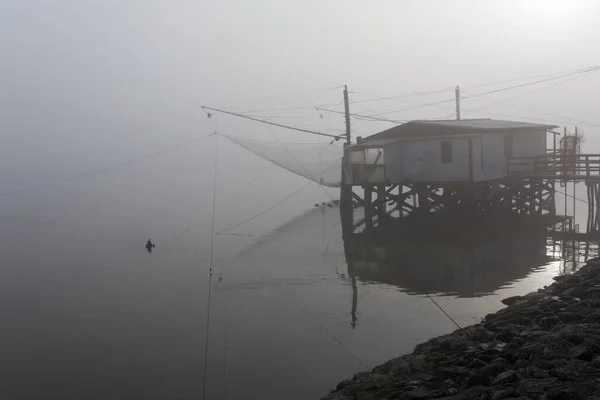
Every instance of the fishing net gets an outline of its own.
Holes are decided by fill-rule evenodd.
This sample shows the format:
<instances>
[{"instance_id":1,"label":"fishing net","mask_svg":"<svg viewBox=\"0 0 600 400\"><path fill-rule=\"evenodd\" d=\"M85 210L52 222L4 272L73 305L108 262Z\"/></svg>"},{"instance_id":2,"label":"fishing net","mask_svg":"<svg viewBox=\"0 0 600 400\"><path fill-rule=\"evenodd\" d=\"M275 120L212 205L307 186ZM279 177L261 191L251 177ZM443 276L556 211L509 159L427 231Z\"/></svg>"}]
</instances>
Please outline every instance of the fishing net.
<instances>
[{"instance_id":1,"label":"fishing net","mask_svg":"<svg viewBox=\"0 0 600 400\"><path fill-rule=\"evenodd\" d=\"M272 142L259 141L250 139L243 139L226 135L222 135L236 144L284 169L328 187L339 187L341 176L341 166L343 151L341 147L328 143L294 143Z\"/></svg>"}]
</instances>

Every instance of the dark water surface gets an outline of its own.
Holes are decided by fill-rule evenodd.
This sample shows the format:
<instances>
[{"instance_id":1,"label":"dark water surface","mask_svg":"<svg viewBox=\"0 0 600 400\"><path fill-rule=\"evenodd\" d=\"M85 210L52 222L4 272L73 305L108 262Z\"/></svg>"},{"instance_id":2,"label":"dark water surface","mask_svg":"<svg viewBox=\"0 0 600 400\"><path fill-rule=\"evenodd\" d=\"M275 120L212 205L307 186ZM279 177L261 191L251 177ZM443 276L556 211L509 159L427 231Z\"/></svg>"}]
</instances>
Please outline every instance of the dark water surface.
<instances>
[{"instance_id":1,"label":"dark water surface","mask_svg":"<svg viewBox=\"0 0 600 400\"><path fill-rule=\"evenodd\" d=\"M473 323L502 307L501 298L516 294L524 294L551 282L551 278L560 272L560 262L549 262L544 236L523 238L508 235L467 249L407 240L377 248L345 247L341 237L338 208L310 208L277 229L258 237L217 235L217 249L229 254L215 262L209 347L207 397L211 399L278 398L296 399L319 398L341 380L409 351L426 339L455 330L455 326L423 293L435 293L435 300L462 326ZM44 398L129 399L190 399L202 396L208 265L208 249L159 242L151 255L143 247L146 238L125 233L118 235L53 223L45 224L18 217L5 218L0 227L0 330L0 381L0 399ZM352 268L348 268L346 253L352 253ZM365 250L372 255L360 259Z\"/></svg>"},{"instance_id":2,"label":"dark water surface","mask_svg":"<svg viewBox=\"0 0 600 400\"><path fill-rule=\"evenodd\" d=\"M96 176L0 198L0 399L197 399L203 396L213 164L211 143ZM407 237L386 242L342 242L338 208L312 206L331 197L314 184L262 216L216 236L206 390L208 399L317 399L345 378L412 350L416 344L457 328L424 293L428 293L461 325L471 324L502 307L500 300L508 296L527 293L551 282L565 267L547 256L554 255L543 233L512 231L467 242ZM272 207L306 184L305 180L268 164L236 147L222 143L217 190L217 233ZM72 175L71 170L87 171L89 164L51 168L51 162L35 164L13 160L4 168L19 168L20 174L0 173L0 187L5 191ZM157 244L151 255L143 247L149 237Z\"/></svg>"}]
</instances>

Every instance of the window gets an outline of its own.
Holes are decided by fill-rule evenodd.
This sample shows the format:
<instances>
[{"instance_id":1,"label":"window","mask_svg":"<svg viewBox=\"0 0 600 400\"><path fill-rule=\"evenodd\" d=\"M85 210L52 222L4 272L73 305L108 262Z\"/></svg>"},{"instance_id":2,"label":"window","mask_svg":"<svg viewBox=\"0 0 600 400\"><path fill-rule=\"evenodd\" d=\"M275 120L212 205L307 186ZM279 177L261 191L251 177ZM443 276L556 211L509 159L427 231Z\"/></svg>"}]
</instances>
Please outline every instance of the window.
<instances>
[{"instance_id":1,"label":"window","mask_svg":"<svg viewBox=\"0 0 600 400\"><path fill-rule=\"evenodd\" d=\"M513 135L509 134L504 137L505 141L504 140L505 148L505 158L509 158L513 157Z\"/></svg>"},{"instance_id":2,"label":"window","mask_svg":"<svg viewBox=\"0 0 600 400\"><path fill-rule=\"evenodd\" d=\"M448 141L445 141L441 143L441 161L443 164L452 163L452 142Z\"/></svg>"}]
</instances>

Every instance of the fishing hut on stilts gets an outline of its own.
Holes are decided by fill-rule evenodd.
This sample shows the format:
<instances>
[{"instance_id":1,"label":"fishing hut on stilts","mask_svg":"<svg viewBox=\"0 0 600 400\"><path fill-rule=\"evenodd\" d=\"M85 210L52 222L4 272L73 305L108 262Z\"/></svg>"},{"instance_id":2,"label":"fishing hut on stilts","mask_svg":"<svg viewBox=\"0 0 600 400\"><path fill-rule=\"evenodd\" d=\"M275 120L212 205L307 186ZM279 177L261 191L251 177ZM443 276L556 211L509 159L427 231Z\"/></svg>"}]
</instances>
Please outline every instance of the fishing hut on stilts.
<instances>
[{"instance_id":1,"label":"fishing hut on stilts","mask_svg":"<svg viewBox=\"0 0 600 400\"><path fill-rule=\"evenodd\" d=\"M554 184L557 178L548 171L550 165L544 162L547 156L562 159L557 153L548 156L546 146L548 133L556 126L512 121L485 119L468 120L430 120L409 122L365 138L357 138L357 144L345 145L342 171L340 207L344 236L368 229L401 223L412 218L433 213L451 214L460 218L488 211L529 215L555 215ZM357 205L365 211L356 219Z\"/></svg>"}]
</instances>

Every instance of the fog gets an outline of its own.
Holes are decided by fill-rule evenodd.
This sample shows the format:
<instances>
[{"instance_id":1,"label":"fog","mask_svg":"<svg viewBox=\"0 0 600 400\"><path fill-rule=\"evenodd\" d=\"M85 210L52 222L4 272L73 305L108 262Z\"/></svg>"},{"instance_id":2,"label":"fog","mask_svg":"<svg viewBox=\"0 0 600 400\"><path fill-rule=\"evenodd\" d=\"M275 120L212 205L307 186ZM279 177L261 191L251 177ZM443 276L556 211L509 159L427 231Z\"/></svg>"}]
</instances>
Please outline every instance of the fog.
<instances>
[{"instance_id":1,"label":"fog","mask_svg":"<svg viewBox=\"0 0 600 400\"><path fill-rule=\"evenodd\" d=\"M383 96L524 78L597 65L599 32L594 17L600 9L596 1L380 1L373 4L352 1L328 2L233 1L210 3L191 1L3 1L0 5L0 48L2 55L0 107L1 147L0 186L3 192L59 179L122 162L218 130L225 134L274 140L263 124L222 116L209 121L200 105L223 104L229 110L248 110L263 105L257 97L340 86L325 97L301 105L340 104L341 85L348 84L351 101L369 99L360 92ZM462 100L462 118L490 117L542 121L584 128L589 146L599 131L594 98L600 75L592 74L532 94L539 86ZM149 184L165 173L172 186L180 175L173 165L177 163L199 182L212 164L213 146L206 142L164 157L166 161L142 179ZM226 180L230 174L248 181L260 162L227 144L221 150L223 197L237 181ZM429 97L352 105L351 111L363 114L380 110L411 108L411 101L425 103L454 98L450 91ZM385 115L398 120L452 117L455 105L448 103ZM353 126L354 135L369 135L394 124L357 121ZM343 116L329 113L317 125L323 130L343 130ZM304 127L317 116L313 109L308 116L294 110L285 123ZM306 134L274 128L282 141L315 141ZM302 182L285 173L276 175L283 186L291 178L290 189ZM185 202L188 179L173 188ZM479 109L520 94L524 97ZM249 176L240 176L239 165L246 165ZM268 108L277 108L276 99L271 99ZM319 198L320 189L309 188Z\"/></svg>"},{"instance_id":2,"label":"fog","mask_svg":"<svg viewBox=\"0 0 600 400\"><path fill-rule=\"evenodd\" d=\"M496 118L548 123L571 129L577 124L585 133L584 151L600 152L600 124L597 101L600 73L596 71L491 94L482 93L559 73L600 65L600 30L597 23L600 3L594 0L478 0L284 1L278 0L205 2L176 0L2 0L0 8L0 219L26 231L16 253L5 256L1 263L17 260L25 253L40 250L54 232L69 231L69 241L80 231L103 247L107 237L124 247L139 250L149 236L156 241L158 258L171 266L184 255L160 255L162 246L181 237L181 249L198 251L205 262L208 249L213 181L216 175L217 232L260 213L306 184L306 180L267 162L221 137L211 136L189 145L184 143L215 133L274 142L327 142L325 138L212 112L209 118L202 105L246 113L280 123L337 135L344 131L342 88L348 84L351 113L398 121L455 118L454 86L462 87L461 118ZM311 185L262 217L248 223L240 233L258 235L268 233L321 202L338 196L338 191ZM352 117L352 137L371 135L398 123ZM232 257L253 239L222 236L217 240L217 259ZM114 263L123 261L108 248Z\"/></svg>"}]
</instances>

